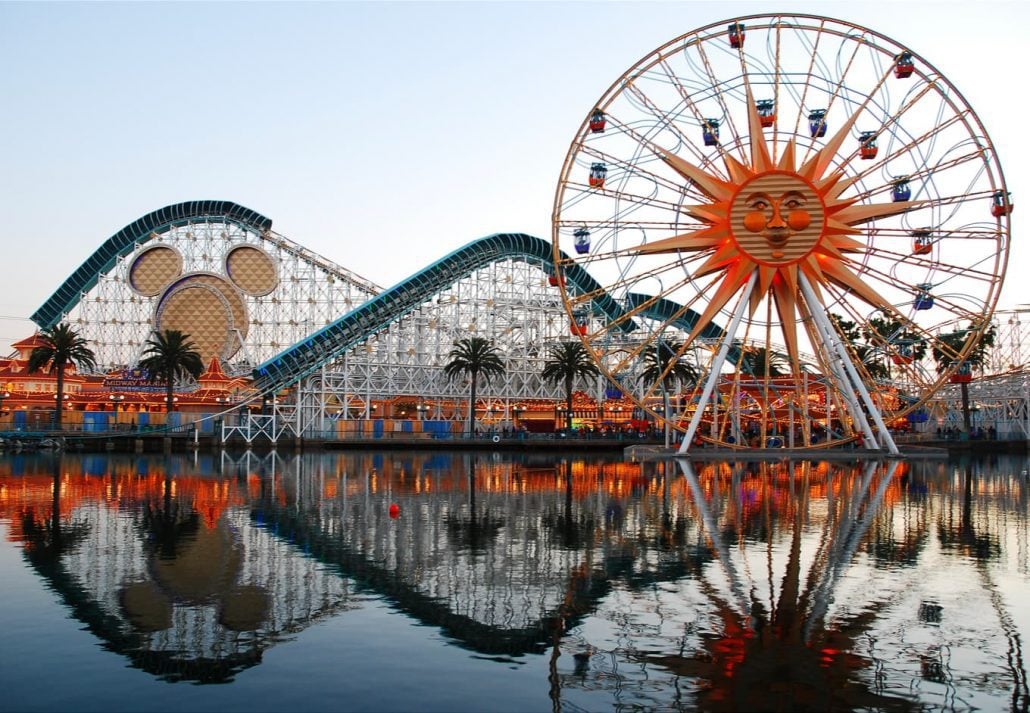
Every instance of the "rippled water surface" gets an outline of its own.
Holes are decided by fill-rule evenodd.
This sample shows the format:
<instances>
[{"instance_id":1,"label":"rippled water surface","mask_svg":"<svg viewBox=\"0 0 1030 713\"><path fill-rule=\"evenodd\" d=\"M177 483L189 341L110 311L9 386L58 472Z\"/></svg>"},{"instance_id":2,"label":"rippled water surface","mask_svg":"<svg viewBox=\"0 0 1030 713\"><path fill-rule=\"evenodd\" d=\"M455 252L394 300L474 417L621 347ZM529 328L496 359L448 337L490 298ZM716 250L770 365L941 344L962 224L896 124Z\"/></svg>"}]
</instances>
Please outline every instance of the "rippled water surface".
<instances>
[{"instance_id":1,"label":"rippled water surface","mask_svg":"<svg viewBox=\"0 0 1030 713\"><path fill-rule=\"evenodd\" d=\"M1030 630L1030 558L1027 459L1006 456L947 462L631 463L608 457L386 452L290 455L87 456L38 454L0 457L0 710L196 711L337 710L378 711L833 710L1028 710L1026 645Z\"/></svg>"}]
</instances>

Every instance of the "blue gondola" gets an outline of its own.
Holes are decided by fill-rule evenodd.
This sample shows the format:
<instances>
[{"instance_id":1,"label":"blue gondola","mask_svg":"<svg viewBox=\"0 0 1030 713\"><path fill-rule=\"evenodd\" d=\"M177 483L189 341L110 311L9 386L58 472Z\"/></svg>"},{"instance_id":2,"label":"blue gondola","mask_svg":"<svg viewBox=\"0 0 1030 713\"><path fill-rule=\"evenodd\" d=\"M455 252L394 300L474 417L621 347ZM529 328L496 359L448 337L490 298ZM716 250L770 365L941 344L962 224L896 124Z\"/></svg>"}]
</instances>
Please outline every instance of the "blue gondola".
<instances>
[{"instance_id":1,"label":"blue gondola","mask_svg":"<svg viewBox=\"0 0 1030 713\"><path fill-rule=\"evenodd\" d=\"M705 147L718 145L719 141L719 132L720 120L713 118L709 118L704 120L702 128L702 134Z\"/></svg>"},{"instance_id":2,"label":"blue gondola","mask_svg":"<svg viewBox=\"0 0 1030 713\"><path fill-rule=\"evenodd\" d=\"M826 109L818 109L810 112L808 117L810 133L813 138L824 137L827 130L826 118Z\"/></svg>"},{"instance_id":3,"label":"blue gondola","mask_svg":"<svg viewBox=\"0 0 1030 713\"><path fill-rule=\"evenodd\" d=\"M911 196L911 190L908 177L895 177L892 186L892 202L902 202L910 200Z\"/></svg>"},{"instance_id":4,"label":"blue gondola","mask_svg":"<svg viewBox=\"0 0 1030 713\"><path fill-rule=\"evenodd\" d=\"M915 310L930 310L934 305L934 300L930 290L933 286L930 284L918 284L914 305Z\"/></svg>"},{"instance_id":5,"label":"blue gondola","mask_svg":"<svg viewBox=\"0 0 1030 713\"><path fill-rule=\"evenodd\" d=\"M590 248L590 232L585 228L581 227L574 232L574 245L575 249L578 254L585 254L589 252Z\"/></svg>"}]
</instances>

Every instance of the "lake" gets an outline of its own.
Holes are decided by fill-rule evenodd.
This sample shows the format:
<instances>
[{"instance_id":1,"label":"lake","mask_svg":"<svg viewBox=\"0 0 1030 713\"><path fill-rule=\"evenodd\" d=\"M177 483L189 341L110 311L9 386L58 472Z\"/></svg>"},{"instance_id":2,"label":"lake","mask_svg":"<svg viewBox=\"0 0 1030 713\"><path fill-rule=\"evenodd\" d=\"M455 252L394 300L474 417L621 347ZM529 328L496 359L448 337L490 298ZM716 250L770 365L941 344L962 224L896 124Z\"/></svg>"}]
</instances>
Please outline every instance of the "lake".
<instances>
[{"instance_id":1,"label":"lake","mask_svg":"<svg viewBox=\"0 0 1030 713\"><path fill-rule=\"evenodd\" d=\"M1026 710L1030 705L1024 644L1030 635L1029 463L1025 456L978 456L939 461L626 462L619 456L396 451L288 454L87 455L38 453L0 456L0 686L0 711L228 711L989 710Z\"/></svg>"}]
</instances>

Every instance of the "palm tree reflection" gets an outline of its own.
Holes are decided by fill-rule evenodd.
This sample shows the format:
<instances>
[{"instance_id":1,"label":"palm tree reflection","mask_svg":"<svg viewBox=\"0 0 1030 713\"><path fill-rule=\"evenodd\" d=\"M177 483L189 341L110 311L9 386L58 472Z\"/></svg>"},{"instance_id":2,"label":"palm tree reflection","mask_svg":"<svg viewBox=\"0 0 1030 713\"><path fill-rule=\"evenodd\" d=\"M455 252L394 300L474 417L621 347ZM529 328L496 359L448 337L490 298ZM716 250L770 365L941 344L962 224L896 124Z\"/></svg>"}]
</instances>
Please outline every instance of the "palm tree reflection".
<instances>
[{"instance_id":1,"label":"palm tree reflection","mask_svg":"<svg viewBox=\"0 0 1030 713\"><path fill-rule=\"evenodd\" d=\"M488 509L480 516L476 502L476 460L473 456L467 462L469 496L468 513L449 513L446 518L446 522L449 534L453 537L459 551L468 551L475 554L482 554L496 538L504 524L504 520L492 514Z\"/></svg>"},{"instance_id":2,"label":"palm tree reflection","mask_svg":"<svg viewBox=\"0 0 1030 713\"><path fill-rule=\"evenodd\" d=\"M61 503L62 455L56 452L51 459L52 491L49 513L39 512L33 507L26 508L22 514L22 529L26 543L26 554L32 564L48 571L61 569L61 558L84 540L89 532L89 527L86 523L63 522Z\"/></svg>"}]
</instances>

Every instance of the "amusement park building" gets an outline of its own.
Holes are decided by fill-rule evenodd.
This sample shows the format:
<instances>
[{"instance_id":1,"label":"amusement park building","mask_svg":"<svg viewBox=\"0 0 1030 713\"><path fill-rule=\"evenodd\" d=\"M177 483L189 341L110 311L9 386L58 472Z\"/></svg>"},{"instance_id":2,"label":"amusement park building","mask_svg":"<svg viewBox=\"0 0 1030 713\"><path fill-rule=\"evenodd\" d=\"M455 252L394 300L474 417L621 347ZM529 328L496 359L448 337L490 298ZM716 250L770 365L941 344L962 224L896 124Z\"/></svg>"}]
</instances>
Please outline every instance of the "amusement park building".
<instances>
[{"instance_id":1,"label":"amusement park building","mask_svg":"<svg viewBox=\"0 0 1030 713\"><path fill-rule=\"evenodd\" d=\"M139 218L104 242L32 316L41 329L66 321L87 339L97 358L97 373L81 373L68 366L63 420L67 427L100 430L203 421L208 427L230 413L275 411L299 434L320 435L392 431L445 433L465 428L468 382L448 380L442 369L456 340L475 335L488 337L504 355L505 374L480 386L476 415L478 428L550 431L564 424L562 387L541 379L549 345L575 337L583 327L570 320L557 288L551 243L523 234L494 234L463 246L387 290L272 231L272 219L226 201L197 201L169 206ZM14 344L15 353L0 362L1 427L32 430L49 424L56 398L54 374L27 372L27 359L39 338L36 334ZM174 415L165 416L163 386L150 384L137 367L149 335L163 329L180 329L193 339L208 369L196 382L178 384ZM997 313L999 339L987 372L1007 373L1000 393L975 395L985 417L1002 423L1015 398L1026 412L1025 387L1019 313ZM580 385L573 404L575 425L607 429L643 428L645 415L624 392L634 385L597 379ZM744 386L740 397L752 400L751 410L791 418L797 406ZM930 407L933 424L957 423L957 396L946 389ZM581 293L604 293L584 270L568 269L563 277ZM828 404L816 380L804 396L829 420ZM650 308L663 320L673 308L657 304ZM612 305L597 297L594 311L612 310Z\"/></svg>"}]
</instances>

